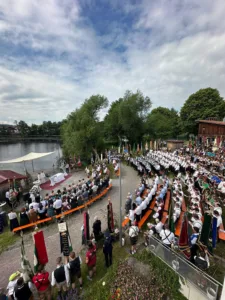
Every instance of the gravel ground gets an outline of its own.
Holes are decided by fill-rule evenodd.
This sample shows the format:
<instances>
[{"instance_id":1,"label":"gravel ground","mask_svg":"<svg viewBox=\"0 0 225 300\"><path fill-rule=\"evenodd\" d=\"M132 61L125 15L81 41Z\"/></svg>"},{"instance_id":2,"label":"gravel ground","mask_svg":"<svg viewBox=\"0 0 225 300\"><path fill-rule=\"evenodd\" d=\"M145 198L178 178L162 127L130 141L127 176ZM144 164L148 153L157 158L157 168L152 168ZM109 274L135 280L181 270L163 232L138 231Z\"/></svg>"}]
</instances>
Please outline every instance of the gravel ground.
<instances>
[{"instance_id":1,"label":"gravel ground","mask_svg":"<svg viewBox=\"0 0 225 300\"><path fill-rule=\"evenodd\" d=\"M113 208L116 218L119 219L119 179L113 179L113 186L107 195L107 196L91 205L89 209L90 217L90 224L92 225L95 216L98 216L102 223L102 228L103 230L107 228L106 210L108 197L110 197L113 204ZM0 262L2 275L0 277L0 287L7 287L9 276L15 271L20 269L20 243L18 242L7 251L3 252L0 256ZM54 270L55 266L55 260L60 254L60 249L58 229L57 224L52 224L47 227L43 227L45 239L49 260L46 270L50 272ZM128 191L133 193L140 181L135 170L128 166L124 165L122 167L122 203L123 209ZM83 221L83 215L78 212L73 215L67 221L74 251L79 251L81 247L81 228ZM29 260L33 265L33 245L31 233L27 233L24 237L26 253ZM75 173L65 182L59 188L66 186L72 182L76 182L80 179L85 178L84 171ZM46 193L46 191L42 191L42 195Z\"/></svg>"}]
</instances>

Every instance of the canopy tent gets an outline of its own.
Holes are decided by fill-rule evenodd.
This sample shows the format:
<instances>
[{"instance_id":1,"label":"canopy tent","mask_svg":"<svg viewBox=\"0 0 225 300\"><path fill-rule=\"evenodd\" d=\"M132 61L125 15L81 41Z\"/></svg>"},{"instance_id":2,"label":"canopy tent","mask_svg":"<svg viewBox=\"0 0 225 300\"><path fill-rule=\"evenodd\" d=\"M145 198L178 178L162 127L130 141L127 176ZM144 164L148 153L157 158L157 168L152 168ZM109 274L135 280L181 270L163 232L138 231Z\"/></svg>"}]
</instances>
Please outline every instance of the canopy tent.
<instances>
[{"instance_id":1,"label":"canopy tent","mask_svg":"<svg viewBox=\"0 0 225 300\"><path fill-rule=\"evenodd\" d=\"M28 177L26 176L25 176L16 172L9 170L0 170L0 184L2 184L8 182L10 180L20 180L25 179Z\"/></svg>"},{"instance_id":2,"label":"canopy tent","mask_svg":"<svg viewBox=\"0 0 225 300\"><path fill-rule=\"evenodd\" d=\"M0 161L0 163L4 164L15 163L20 163L22 162L34 160L40 158L54 153L55 152L41 153L30 152L30 153L24 156L14 159L6 161Z\"/></svg>"},{"instance_id":3,"label":"canopy tent","mask_svg":"<svg viewBox=\"0 0 225 300\"><path fill-rule=\"evenodd\" d=\"M55 152L41 153L30 152L30 153L26 155L15 159L4 161L0 161L0 164L4 164L17 163L22 163L23 161L24 165L24 169L26 173L27 171L26 172L25 162L28 161L32 161L33 173L34 171L34 169L33 160L41 158L45 156L53 154Z\"/></svg>"}]
</instances>

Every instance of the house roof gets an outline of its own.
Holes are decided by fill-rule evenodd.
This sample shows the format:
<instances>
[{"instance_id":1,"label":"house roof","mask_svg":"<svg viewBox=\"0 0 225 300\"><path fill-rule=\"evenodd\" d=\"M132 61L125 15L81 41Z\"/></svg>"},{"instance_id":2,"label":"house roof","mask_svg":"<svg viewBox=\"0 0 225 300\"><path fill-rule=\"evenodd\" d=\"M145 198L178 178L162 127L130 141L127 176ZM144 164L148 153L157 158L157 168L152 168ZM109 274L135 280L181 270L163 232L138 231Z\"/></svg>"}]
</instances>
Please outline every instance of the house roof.
<instances>
[{"instance_id":1,"label":"house roof","mask_svg":"<svg viewBox=\"0 0 225 300\"><path fill-rule=\"evenodd\" d=\"M28 177L26 176L10 170L0 170L0 184L7 182L9 180L17 179L18 180L25 179Z\"/></svg>"},{"instance_id":2,"label":"house roof","mask_svg":"<svg viewBox=\"0 0 225 300\"><path fill-rule=\"evenodd\" d=\"M225 126L225 122L221 121L209 120L197 120L197 122L202 123L206 123L210 124L221 125Z\"/></svg>"}]
</instances>

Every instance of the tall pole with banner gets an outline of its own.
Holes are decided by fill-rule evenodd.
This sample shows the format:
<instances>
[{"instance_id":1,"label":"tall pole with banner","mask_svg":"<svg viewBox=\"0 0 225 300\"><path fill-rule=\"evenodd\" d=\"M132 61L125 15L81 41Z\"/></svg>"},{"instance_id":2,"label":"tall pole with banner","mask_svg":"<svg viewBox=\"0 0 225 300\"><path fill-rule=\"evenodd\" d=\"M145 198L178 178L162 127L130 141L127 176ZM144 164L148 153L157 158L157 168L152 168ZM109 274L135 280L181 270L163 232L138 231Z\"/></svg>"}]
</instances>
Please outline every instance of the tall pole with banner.
<instances>
[{"instance_id":1,"label":"tall pole with banner","mask_svg":"<svg viewBox=\"0 0 225 300\"><path fill-rule=\"evenodd\" d=\"M120 158L119 165L120 172L119 181L119 191L120 205L120 209L119 224L120 224L119 231L120 246L122 247L122 193L121 178L121 172L122 174L121 165L121 160Z\"/></svg>"}]
</instances>

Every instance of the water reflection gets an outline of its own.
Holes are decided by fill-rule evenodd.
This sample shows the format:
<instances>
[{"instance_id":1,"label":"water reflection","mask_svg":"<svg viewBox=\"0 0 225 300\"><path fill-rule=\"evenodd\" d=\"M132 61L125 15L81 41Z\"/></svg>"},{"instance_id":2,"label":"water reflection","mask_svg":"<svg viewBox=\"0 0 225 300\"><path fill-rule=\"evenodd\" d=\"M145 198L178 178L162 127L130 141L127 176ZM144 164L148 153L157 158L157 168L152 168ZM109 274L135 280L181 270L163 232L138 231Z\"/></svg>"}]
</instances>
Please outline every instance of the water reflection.
<instances>
[{"instance_id":1,"label":"water reflection","mask_svg":"<svg viewBox=\"0 0 225 300\"><path fill-rule=\"evenodd\" d=\"M5 144L0 144L0 161L11 160L9 159L14 159L27 154L31 152L39 152L37 153L46 152L54 152L53 154L33 161L34 169L37 170L43 170L50 169L53 167L53 163L56 166L57 159L62 155L61 146L57 143L41 143L35 142L37 143L27 143ZM8 164L0 164L0 170L7 169L16 171L22 173L24 172L24 163ZM26 162L26 168L28 172L32 172L32 162Z\"/></svg>"}]
</instances>

